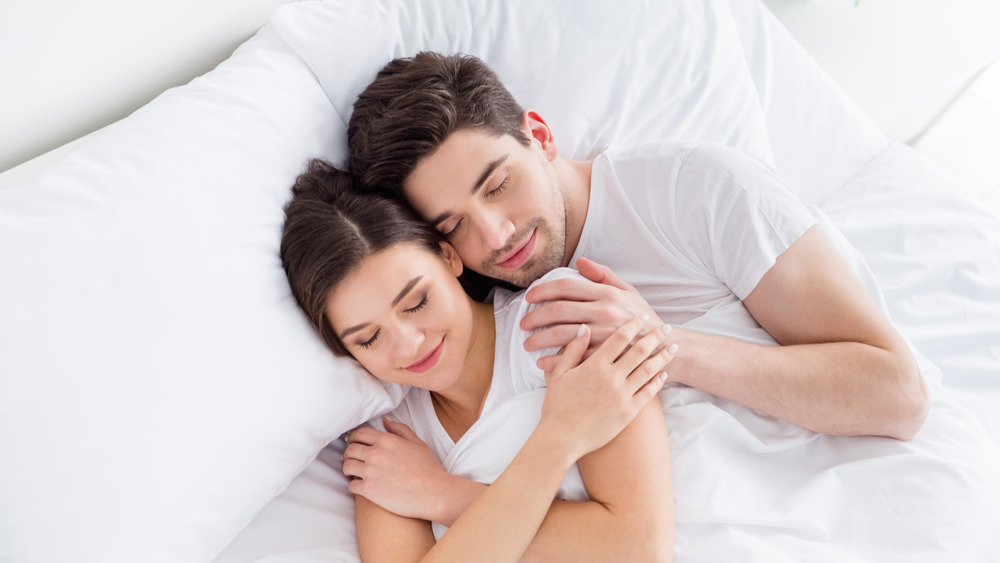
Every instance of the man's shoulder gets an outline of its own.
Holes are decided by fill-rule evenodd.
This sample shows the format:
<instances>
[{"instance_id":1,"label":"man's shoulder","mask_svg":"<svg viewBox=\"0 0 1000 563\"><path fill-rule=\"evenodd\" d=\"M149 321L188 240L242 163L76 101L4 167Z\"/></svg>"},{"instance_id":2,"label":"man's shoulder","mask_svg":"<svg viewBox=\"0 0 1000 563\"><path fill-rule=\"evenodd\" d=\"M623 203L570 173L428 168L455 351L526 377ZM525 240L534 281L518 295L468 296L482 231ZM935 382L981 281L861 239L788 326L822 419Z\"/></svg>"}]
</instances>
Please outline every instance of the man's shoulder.
<instances>
[{"instance_id":1,"label":"man's shoulder","mask_svg":"<svg viewBox=\"0 0 1000 563\"><path fill-rule=\"evenodd\" d=\"M740 168L748 165L753 166L767 165L747 151L721 143L710 141L687 141L663 140L643 143L635 145L622 145L609 148L599 155L595 162L601 162L600 166L608 166L612 168L623 166L684 166L690 168L706 168L723 169Z\"/></svg>"},{"instance_id":2,"label":"man's shoulder","mask_svg":"<svg viewBox=\"0 0 1000 563\"><path fill-rule=\"evenodd\" d=\"M752 158L749 153L738 148L721 143L710 141L694 141L661 140L632 145L621 145L608 148L599 156L611 160L648 159L693 159L709 161L725 160L731 158Z\"/></svg>"}]
</instances>

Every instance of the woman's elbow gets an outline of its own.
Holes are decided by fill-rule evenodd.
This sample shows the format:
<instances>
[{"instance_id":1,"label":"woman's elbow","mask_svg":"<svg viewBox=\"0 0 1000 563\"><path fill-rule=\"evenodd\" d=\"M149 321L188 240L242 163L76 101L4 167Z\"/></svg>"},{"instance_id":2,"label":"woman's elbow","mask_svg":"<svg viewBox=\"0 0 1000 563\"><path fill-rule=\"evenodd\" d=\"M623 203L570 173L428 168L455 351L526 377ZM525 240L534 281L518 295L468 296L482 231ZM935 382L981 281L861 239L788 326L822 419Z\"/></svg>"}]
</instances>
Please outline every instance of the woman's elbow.
<instances>
[{"instance_id":1,"label":"woman's elbow","mask_svg":"<svg viewBox=\"0 0 1000 563\"><path fill-rule=\"evenodd\" d=\"M628 550L632 554L625 560L636 561L646 561L662 563L668 563L674 561L674 529L672 518L652 519L632 528L636 531L640 531L638 535L633 537Z\"/></svg>"},{"instance_id":2,"label":"woman's elbow","mask_svg":"<svg viewBox=\"0 0 1000 563\"><path fill-rule=\"evenodd\" d=\"M929 413L930 405L930 396L925 380L914 364L908 374L901 383L898 399L898 406L895 419L894 430L891 437L901 440L909 440L915 437L922 427Z\"/></svg>"},{"instance_id":3,"label":"woman's elbow","mask_svg":"<svg viewBox=\"0 0 1000 563\"><path fill-rule=\"evenodd\" d=\"M640 561L647 561L661 563L672 563L674 559L674 549L673 532L664 536L652 538L647 542L638 558L633 560Z\"/></svg>"}]
</instances>

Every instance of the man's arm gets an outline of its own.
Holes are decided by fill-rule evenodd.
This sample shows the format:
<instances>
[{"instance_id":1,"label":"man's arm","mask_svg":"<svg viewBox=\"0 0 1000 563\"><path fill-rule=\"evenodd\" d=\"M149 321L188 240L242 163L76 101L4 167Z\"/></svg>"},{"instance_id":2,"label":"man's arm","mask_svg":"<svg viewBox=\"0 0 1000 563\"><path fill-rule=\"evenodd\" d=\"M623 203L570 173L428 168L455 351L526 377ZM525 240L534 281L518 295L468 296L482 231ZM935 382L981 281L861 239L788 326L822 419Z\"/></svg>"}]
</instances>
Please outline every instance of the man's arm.
<instances>
[{"instance_id":1,"label":"man's arm","mask_svg":"<svg viewBox=\"0 0 1000 563\"><path fill-rule=\"evenodd\" d=\"M671 365L674 379L820 432L843 435L883 435L901 439L913 438L922 425L930 405L925 382L906 343L868 295L853 271L819 227L813 227L783 253L743 303L757 322L783 346L777 347L757 346L690 332L677 335L686 353Z\"/></svg>"},{"instance_id":2,"label":"man's arm","mask_svg":"<svg viewBox=\"0 0 1000 563\"><path fill-rule=\"evenodd\" d=\"M930 405L926 388L913 356L899 334L872 301L851 268L819 228L813 227L783 253L743 303L753 317L781 346L762 346L730 338L674 328L667 341L679 344L681 352L670 365L670 379L734 401L817 432L840 435L882 435L906 440L914 436L922 425ZM558 346L562 322L585 322L613 326L615 319L651 309L646 302L636 305L640 294L605 267L582 261L580 272L600 285L596 289L579 280L561 280L562 284L542 284L528 293L531 301L564 300L559 308L542 306L529 313L521 327L527 330L542 327L555 328L537 333L525 345L531 349ZM595 336L602 330L594 326Z\"/></svg>"}]
</instances>

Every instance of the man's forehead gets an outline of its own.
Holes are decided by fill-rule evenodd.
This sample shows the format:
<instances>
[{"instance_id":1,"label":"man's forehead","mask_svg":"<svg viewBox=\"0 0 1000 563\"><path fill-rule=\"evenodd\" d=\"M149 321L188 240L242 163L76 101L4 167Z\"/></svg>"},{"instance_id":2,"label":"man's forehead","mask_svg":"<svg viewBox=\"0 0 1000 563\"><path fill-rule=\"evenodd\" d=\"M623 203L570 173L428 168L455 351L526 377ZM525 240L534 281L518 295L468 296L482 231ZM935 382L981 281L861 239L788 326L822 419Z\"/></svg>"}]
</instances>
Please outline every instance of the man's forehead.
<instances>
[{"instance_id":1,"label":"man's forehead","mask_svg":"<svg viewBox=\"0 0 1000 563\"><path fill-rule=\"evenodd\" d=\"M487 134L479 130L465 129L452 133L438 149L420 161L404 183L404 195L422 213L434 213L431 208L439 209L449 204L448 200L466 197L474 193L481 184L487 180L494 170L507 161L510 155L510 148L503 138ZM506 136L516 144L512 137Z\"/></svg>"}]
</instances>

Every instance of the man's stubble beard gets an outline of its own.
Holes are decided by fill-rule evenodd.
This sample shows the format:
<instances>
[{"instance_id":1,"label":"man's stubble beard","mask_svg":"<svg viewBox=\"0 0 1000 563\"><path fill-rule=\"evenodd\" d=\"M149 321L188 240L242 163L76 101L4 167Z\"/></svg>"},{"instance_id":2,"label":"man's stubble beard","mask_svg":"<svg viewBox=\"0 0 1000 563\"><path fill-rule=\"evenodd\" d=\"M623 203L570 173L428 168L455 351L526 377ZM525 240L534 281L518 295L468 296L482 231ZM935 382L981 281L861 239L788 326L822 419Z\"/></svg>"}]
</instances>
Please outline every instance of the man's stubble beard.
<instances>
[{"instance_id":1,"label":"man's stubble beard","mask_svg":"<svg viewBox=\"0 0 1000 563\"><path fill-rule=\"evenodd\" d=\"M533 282L555 268L562 266L566 247L565 228L561 237L549 223L540 217L535 217L522 230L511 237L513 242L494 252L482 262L481 267L484 274L510 283L520 287L527 287ZM502 268L496 265L497 261L516 247L524 243L531 233L537 229L536 246L534 254L521 266L513 270Z\"/></svg>"}]
</instances>

